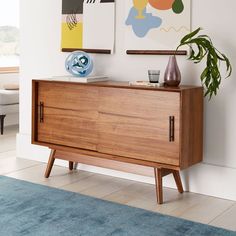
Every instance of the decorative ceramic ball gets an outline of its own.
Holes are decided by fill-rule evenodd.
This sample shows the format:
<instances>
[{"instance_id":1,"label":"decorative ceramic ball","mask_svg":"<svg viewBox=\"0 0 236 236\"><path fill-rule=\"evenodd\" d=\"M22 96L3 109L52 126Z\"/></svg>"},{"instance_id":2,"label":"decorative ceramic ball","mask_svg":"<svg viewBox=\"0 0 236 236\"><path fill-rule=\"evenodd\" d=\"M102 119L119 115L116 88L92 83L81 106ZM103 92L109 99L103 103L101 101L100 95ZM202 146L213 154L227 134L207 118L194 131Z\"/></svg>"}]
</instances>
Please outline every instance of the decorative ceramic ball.
<instances>
[{"instance_id":1,"label":"decorative ceramic ball","mask_svg":"<svg viewBox=\"0 0 236 236\"><path fill-rule=\"evenodd\" d=\"M74 51L66 58L65 65L67 71L73 75L79 77L85 77L89 75L92 72L93 68L93 62L90 56L86 53L82 51Z\"/></svg>"}]
</instances>

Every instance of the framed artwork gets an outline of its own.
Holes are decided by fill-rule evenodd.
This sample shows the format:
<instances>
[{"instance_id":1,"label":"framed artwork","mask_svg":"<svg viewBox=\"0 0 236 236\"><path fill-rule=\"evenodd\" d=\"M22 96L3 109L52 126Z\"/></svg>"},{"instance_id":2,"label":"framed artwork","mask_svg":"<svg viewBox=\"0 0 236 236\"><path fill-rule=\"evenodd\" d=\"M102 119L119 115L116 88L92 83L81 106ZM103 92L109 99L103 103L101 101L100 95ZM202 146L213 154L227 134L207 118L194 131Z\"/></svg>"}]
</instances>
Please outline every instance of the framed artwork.
<instances>
[{"instance_id":1,"label":"framed artwork","mask_svg":"<svg viewBox=\"0 0 236 236\"><path fill-rule=\"evenodd\" d=\"M128 54L172 54L178 45L182 37L191 31L191 0L126 0L125 25L125 43ZM187 51L179 51L178 54L187 54Z\"/></svg>"},{"instance_id":2,"label":"framed artwork","mask_svg":"<svg viewBox=\"0 0 236 236\"><path fill-rule=\"evenodd\" d=\"M115 0L62 0L62 23L61 30L62 28L61 45L62 51L68 51L81 50L93 53L112 53L114 49L115 21Z\"/></svg>"}]
</instances>

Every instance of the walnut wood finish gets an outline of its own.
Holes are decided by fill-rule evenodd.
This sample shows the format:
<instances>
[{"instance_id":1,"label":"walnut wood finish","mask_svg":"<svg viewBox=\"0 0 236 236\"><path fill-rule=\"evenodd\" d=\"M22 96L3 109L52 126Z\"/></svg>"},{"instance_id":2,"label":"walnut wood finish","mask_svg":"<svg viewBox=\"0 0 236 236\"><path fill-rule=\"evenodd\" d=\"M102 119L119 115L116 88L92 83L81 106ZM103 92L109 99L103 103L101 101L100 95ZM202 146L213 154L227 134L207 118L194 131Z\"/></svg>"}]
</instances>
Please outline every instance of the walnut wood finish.
<instances>
[{"instance_id":1,"label":"walnut wood finish","mask_svg":"<svg viewBox=\"0 0 236 236\"><path fill-rule=\"evenodd\" d=\"M127 89L105 88L101 88L100 93L99 114L98 125L99 139L97 147L98 152L133 158L167 164L179 166L179 120L180 98L180 94L175 92L171 93L165 92L158 93L154 91L131 90L127 92ZM169 116L175 116L175 142L169 142Z\"/></svg>"},{"instance_id":2,"label":"walnut wood finish","mask_svg":"<svg viewBox=\"0 0 236 236\"><path fill-rule=\"evenodd\" d=\"M79 50L82 51L89 53L102 54L111 54L111 50L107 49L89 49L73 48L62 48L62 52L71 52Z\"/></svg>"},{"instance_id":3,"label":"walnut wood finish","mask_svg":"<svg viewBox=\"0 0 236 236\"><path fill-rule=\"evenodd\" d=\"M156 189L157 203L159 204L163 204L163 189L162 174L162 169L154 168L155 179Z\"/></svg>"},{"instance_id":4,"label":"walnut wood finish","mask_svg":"<svg viewBox=\"0 0 236 236\"><path fill-rule=\"evenodd\" d=\"M58 108L66 110L75 110L80 112L80 117L89 118L92 116L98 116L97 110L98 104L98 88L93 86L88 87L88 86L79 85L75 86L75 84L70 83L66 83L42 81L42 82L38 83L37 92L38 90L37 99L37 103L39 107L41 101L43 102L45 107Z\"/></svg>"},{"instance_id":5,"label":"walnut wood finish","mask_svg":"<svg viewBox=\"0 0 236 236\"><path fill-rule=\"evenodd\" d=\"M165 176L170 175L168 174L173 174L176 184L177 188L179 192L179 193L183 193L183 188L179 171L169 169L161 168L154 168L155 181L156 185L156 192L157 200L158 204L163 204L163 182L162 178Z\"/></svg>"},{"instance_id":6,"label":"walnut wood finish","mask_svg":"<svg viewBox=\"0 0 236 236\"><path fill-rule=\"evenodd\" d=\"M183 193L184 192L182 184L180 175L179 171L175 171L174 169L173 174L174 178L177 186L177 188L179 192L179 193Z\"/></svg>"},{"instance_id":7,"label":"walnut wood finish","mask_svg":"<svg viewBox=\"0 0 236 236\"><path fill-rule=\"evenodd\" d=\"M107 168L125 172L137 174L145 176L153 177L153 167L135 164L107 159L78 153L74 153L66 151L57 150L55 157L60 159L67 160L72 160L75 162L82 164L91 165L99 167Z\"/></svg>"},{"instance_id":8,"label":"walnut wood finish","mask_svg":"<svg viewBox=\"0 0 236 236\"><path fill-rule=\"evenodd\" d=\"M180 51L172 50L127 50L126 53L132 55L187 55L187 51L185 50L178 50Z\"/></svg>"},{"instance_id":9,"label":"walnut wood finish","mask_svg":"<svg viewBox=\"0 0 236 236\"><path fill-rule=\"evenodd\" d=\"M119 162L128 163L132 166L130 170L136 168L140 165L155 168L155 177L157 185L157 195L159 204L163 202L162 191L162 177L169 174L173 174L179 192L184 192L179 173L179 169L184 169L202 160L203 96L203 91L202 87L186 86L181 86L177 88L158 88L139 86L131 86L126 82L97 82L87 84L72 82L33 80L32 121L32 143L46 146L54 150L50 156L45 177L49 176L55 158L69 160L69 168L72 169L74 162L86 163L86 159L92 165L101 165L103 159L107 161L112 168L118 169Z\"/></svg>"},{"instance_id":10,"label":"walnut wood finish","mask_svg":"<svg viewBox=\"0 0 236 236\"><path fill-rule=\"evenodd\" d=\"M73 168L74 163L71 161L69 161L69 170L71 170L72 172Z\"/></svg>"},{"instance_id":11,"label":"walnut wood finish","mask_svg":"<svg viewBox=\"0 0 236 236\"><path fill-rule=\"evenodd\" d=\"M31 140L32 144L36 139L37 141L38 131L38 100L38 85L39 83L32 82L32 119L31 136Z\"/></svg>"},{"instance_id":12,"label":"walnut wood finish","mask_svg":"<svg viewBox=\"0 0 236 236\"><path fill-rule=\"evenodd\" d=\"M54 150L52 149L50 154L47 166L45 173L45 178L49 178L51 172L55 159L56 150Z\"/></svg>"},{"instance_id":13,"label":"walnut wood finish","mask_svg":"<svg viewBox=\"0 0 236 236\"><path fill-rule=\"evenodd\" d=\"M169 169L178 170L180 170L179 166L164 164L156 162L146 161L144 160L131 158L125 157L109 154L101 153L96 151L92 151L83 149L73 148L67 146L55 145L49 143L35 142L33 143L36 144L46 146L50 148L51 149L55 149L58 151L56 152L61 151L70 153L79 154L92 158L93 157L97 157L97 158L110 160L123 162L133 164L152 167L161 167ZM75 154L73 157L72 155L67 155L66 157L64 156L58 156L57 158L66 160L70 160L75 162L79 161L78 160Z\"/></svg>"},{"instance_id":14,"label":"walnut wood finish","mask_svg":"<svg viewBox=\"0 0 236 236\"><path fill-rule=\"evenodd\" d=\"M154 87L135 85L130 85L129 82L125 81L111 81L113 80L107 81L88 83L80 83L78 78L78 82L57 81L56 80L47 80L43 79L45 80L33 80L32 84L33 83L36 83L42 85L42 83L46 86L50 86L50 84L52 84L56 86L61 85L67 88L71 86L71 87L75 87L75 85L88 88L89 87L97 88L97 89L101 87L118 88L132 89L139 90L157 91L174 92L179 92L181 93L182 91L194 89L198 88L202 89L202 87L193 86L189 85L182 85L178 87L170 87L166 86L162 87Z\"/></svg>"},{"instance_id":15,"label":"walnut wood finish","mask_svg":"<svg viewBox=\"0 0 236 236\"><path fill-rule=\"evenodd\" d=\"M203 151L203 98L204 96L202 88L197 88L193 90L195 91L190 90L186 90L182 91L181 96L181 121L180 125L181 139L180 162L181 169L185 169L192 165L193 165L202 161Z\"/></svg>"},{"instance_id":16,"label":"walnut wood finish","mask_svg":"<svg viewBox=\"0 0 236 236\"><path fill-rule=\"evenodd\" d=\"M71 147L80 148L91 150L96 150L98 139L98 135L96 125L97 127L96 120L97 114L89 116L83 116L83 111L69 110L53 108L48 107L44 107L44 122L38 122L38 134L37 138L39 142L44 142Z\"/></svg>"},{"instance_id":17,"label":"walnut wood finish","mask_svg":"<svg viewBox=\"0 0 236 236\"><path fill-rule=\"evenodd\" d=\"M38 130L37 137L38 141L79 148L82 148L90 150L96 150L97 141L98 135L96 126L97 126L96 122L98 118L98 109L97 111L98 103L98 92L97 88L91 87L87 88L83 86L74 86L70 84L66 87L62 84L58 84L41 82L38 86L38 95L37 99L38 109L40 113L40 103L43 103L43 122L38 117L37 126Z\"/></svg>"}]
</instances>

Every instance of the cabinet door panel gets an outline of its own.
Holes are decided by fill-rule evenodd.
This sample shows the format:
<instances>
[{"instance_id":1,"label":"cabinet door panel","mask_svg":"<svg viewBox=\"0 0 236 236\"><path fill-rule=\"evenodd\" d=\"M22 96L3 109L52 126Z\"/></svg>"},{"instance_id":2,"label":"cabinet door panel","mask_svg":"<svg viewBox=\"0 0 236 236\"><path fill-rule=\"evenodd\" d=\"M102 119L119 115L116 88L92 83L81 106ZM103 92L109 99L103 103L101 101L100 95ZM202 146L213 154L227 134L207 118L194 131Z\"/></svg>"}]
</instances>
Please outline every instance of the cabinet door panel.
<instances>
[{"instance_id":1,"label":"cabinet door panel","mask_svg":"<svg viewBox=\"0 0 236 236\"><path fill-rule=\"evenodd\" d=\"M145 160L174 165L179 165L179 120L180 98L180 94L173 92L161 92L141 90L109 88L100 88L99 99L99 117L98 128L99 132L98 149L99 152ZM170 143L170 128L169 117L174 115L174 141Z\"/></svg>"},{"instance_id":2,"label":"cabinet door panel","mask_svg":"<svg viewBox=\"0 0 236 236\"><path fill-rule=\"evenodd\" d=\"M43 101L45 107L51 107L65 109L78 110L84 112L85 116L90 116L90 113L97 109L97 104L98 88L96 87L89 86L77 84L64 83L56 82L52 83L48 82L40 82L38 86L38 106Z\"/></svg>"},{"instance_id":3,"label":"cabinet door panel","mask_svg":"<svg viewBox=\"0 0 236 236\"><path fill-rule=\"evenodd\" d=\"M98 110L97 112L98 103L97 99L98 93L98 89L95 87L91 87L83 85L57 82L52 83L43 81L38 84L38 97L37 101L38 107L37 141L42 142L67 146L92 150L96 150L97 134L96 122L98 117ZM43 104L43 122L40 122L40 103Z\"/></svg>"},{"instance_id":4,"label":"cabinet door panel","mask_svg":"<svg viewBox=\"0 0 236 236\"><path fill-rule=\"evenodd\" d=\"M40 122L40 118L38 118L38 141L48 143L61 145L92 150L96 150L97 140L97 128L96 121L99 113L94 112L92 117L86 118L89 115L85 112L70 110L53 108L47 107L43 107L43 121Z\"/></svg>"}]
</instances>

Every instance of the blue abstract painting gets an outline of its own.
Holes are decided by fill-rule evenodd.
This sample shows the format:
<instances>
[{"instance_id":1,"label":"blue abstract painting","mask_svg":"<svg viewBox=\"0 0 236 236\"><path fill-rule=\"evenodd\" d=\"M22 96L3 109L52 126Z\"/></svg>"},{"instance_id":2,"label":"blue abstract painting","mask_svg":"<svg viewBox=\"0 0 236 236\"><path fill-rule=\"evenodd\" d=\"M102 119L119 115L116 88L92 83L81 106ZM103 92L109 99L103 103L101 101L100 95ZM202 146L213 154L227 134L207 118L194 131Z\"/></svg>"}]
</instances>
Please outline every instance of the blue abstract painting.
<instances>
[{"instance_id":1,"label":"blue abstract painting","mask_svg":"<svg viewBox=\"0 0 236 236\"><path fill-rule=\"evenodd\" d=\"M133 31L136 35L137 36L141 38L146 36L146 35L151 29L160 27L162 20L160 17L154 16L150 13L147 13L145 8L142 13L144 17L142 20L136 18L138 12L133 6L130 10L129 15L126 21L126 25L131 25L133 29Z\"/></svg>"},{"instance_id":2,"label":"blue abstract painting","mask_svg":"<svg viewBox=\"0 0 236 236\"><path fill-rule=\"evenodd\" d=\"M125 40L126 48L132 50L175 50L179 43L182 37L187 34L191 31L191 0L125 0L125 17L124 21L125 25Z\"/></svg>"}]
</instances>

